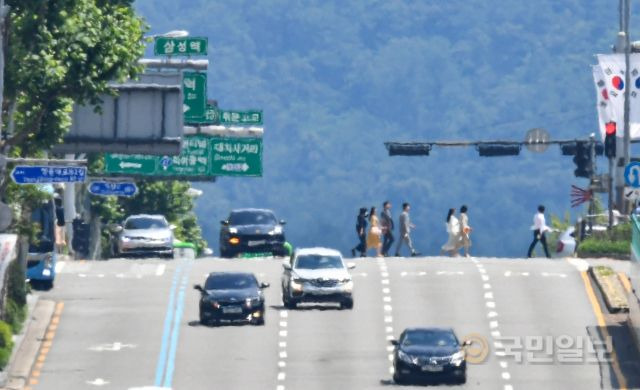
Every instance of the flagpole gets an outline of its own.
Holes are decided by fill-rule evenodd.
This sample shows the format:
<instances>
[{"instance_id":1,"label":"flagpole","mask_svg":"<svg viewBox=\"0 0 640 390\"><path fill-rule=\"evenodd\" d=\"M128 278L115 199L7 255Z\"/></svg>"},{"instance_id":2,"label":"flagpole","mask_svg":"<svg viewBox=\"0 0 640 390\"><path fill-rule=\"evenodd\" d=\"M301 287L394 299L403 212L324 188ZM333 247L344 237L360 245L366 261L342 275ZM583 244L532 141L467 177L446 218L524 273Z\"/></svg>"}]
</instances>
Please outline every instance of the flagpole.
<instances>
[{"instance_id":1,"label":"flagpole","mask_svg":"<svg viewBox=\"0 0 640 390\"><path fill-rule=\"evenodd\" d=\"M624 127L623 150L624 166L628 165L630 161L630 93L631 81L629 69L630 69L630 54L631 48L629 34L630 4L630 0L624 0L624 16L625 50L625 74L624 105ZM622 202L618 204L619 211L626 214L628 209L627 202Z\"/></svg>"}]
</instances>

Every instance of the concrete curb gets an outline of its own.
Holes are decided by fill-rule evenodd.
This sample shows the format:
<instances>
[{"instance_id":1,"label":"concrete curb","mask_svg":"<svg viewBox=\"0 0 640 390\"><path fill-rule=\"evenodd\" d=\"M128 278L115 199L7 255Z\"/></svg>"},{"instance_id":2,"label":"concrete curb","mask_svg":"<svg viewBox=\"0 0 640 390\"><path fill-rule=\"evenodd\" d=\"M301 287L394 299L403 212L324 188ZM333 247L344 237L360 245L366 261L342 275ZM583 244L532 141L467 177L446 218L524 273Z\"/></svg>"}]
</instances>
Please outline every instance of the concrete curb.
<instances>
[{"instance_id":1,"label":"concrete curb","mask_svg":"<svg viewBox=\"0 0 640 390\"><path fill-rule=\"evenodd\" d=\"M627 312L629 311L629 306L626 292L616 272L609 267L603 267L607 275L597 271L595 267L590 266L588 270L589 275L598 287L603 297L606 306L610 313Z\"/></svg>"},{"instance_id":2,"label":"concrete curb","mask_svg":"<svg viewBox=\"0 0 640 390\"><path fill-rule=\"evenodd\" d=\"M33 303L29 305L29 313L22 332L14 347L10 360L5 371L3 371L0 384L0 388L10 390L24 388L41 345L45 334L54 312L55 306L55 302L48 300L39 299L37 295L29 295Z\"/></svg>"}]
</instances>

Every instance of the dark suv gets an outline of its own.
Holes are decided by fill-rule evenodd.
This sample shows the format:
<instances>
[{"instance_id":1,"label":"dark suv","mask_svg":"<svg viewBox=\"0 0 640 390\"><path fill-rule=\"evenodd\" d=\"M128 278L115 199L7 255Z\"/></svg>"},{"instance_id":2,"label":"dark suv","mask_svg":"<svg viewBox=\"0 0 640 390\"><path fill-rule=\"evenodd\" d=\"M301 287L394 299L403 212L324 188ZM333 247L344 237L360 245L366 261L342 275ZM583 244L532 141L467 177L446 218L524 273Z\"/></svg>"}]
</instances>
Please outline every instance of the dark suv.
<instances>
[{"instance_id":1,"label":"dark suv","mask_svg":"<svg viewBox=\"0 0 640 390\"><path fill-rule=\"evenodd\" d=\"M286 252L285 247L284 220L278 221L271 210L263 209L237 209L232 211L227 219L221 221L220 240L220 256L227 258L234 257L242 253L270 253L276 256L285 256Z\"/></svg>"}]
</instances>

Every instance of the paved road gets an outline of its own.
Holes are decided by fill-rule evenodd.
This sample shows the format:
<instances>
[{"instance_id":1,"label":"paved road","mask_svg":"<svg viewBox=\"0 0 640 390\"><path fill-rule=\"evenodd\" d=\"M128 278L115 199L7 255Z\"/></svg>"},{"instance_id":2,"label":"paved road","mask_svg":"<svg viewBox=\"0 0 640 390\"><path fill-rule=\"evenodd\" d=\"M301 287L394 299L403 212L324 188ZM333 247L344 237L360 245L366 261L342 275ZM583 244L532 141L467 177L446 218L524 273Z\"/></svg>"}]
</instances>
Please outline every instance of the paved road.
<instances>
[{"instance_id":1,"label":"paved road","mask_svg":"<svg viewBox=\"0 0 640 390\"><path fill-rule=\"evenodd\" d=\"M179 259L172 261L155 259L113 260L102 262L68 262L62 266L54 289L40 294L64 304L52 344L31 389L127 389L161 387L177 389L382 389L396 386L391 379L388 341L409 326L453 326L459 336L478 335L490 345L490 353L482 363L468 366L468 383L460 388L479 389L600 389L602 368L587 350L591 343L587 329L597 324L594 309L587 295L582 275L574 265L562 260L527 260L416 258L358 259L353 273L355 285L355 306L353 310L341 310L328 306L312 306L297 310L284 310L280 300L280 261L272 259L258 260L225 260L209 258L194 260ZM259 280L272 283L265 293L268 306L265 326L237 326L205 327L198 324L197 302L199 296L191 285L203 282L206 274L215 270L249 270L255 272ZM564 362L570 349L578 362ZM560 352L553 344L559 341L569 345ZM603 388L610 388L612 379L605 374Z\"/></svg>"}]
</instances>

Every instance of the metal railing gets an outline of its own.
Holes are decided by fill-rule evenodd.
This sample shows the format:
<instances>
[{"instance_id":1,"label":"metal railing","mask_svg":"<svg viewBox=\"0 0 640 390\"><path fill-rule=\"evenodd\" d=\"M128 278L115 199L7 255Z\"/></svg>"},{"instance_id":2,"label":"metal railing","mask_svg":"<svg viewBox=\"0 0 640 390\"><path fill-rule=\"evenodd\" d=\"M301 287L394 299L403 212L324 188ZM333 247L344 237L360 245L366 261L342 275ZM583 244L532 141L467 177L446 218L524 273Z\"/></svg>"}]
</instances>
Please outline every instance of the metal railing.
<instances>
[{"instance_id":1,"label":"metal railing","mask_svg":"<svg viewBox=\"0 0 640 390\"><path fill-rule=\"evenodd\" d=\"M640 262L640 218L636 215L631 215L632 225L632 242L631 246L632 254L631 258L633 261Z\"/></svg>"}]
</instances>

